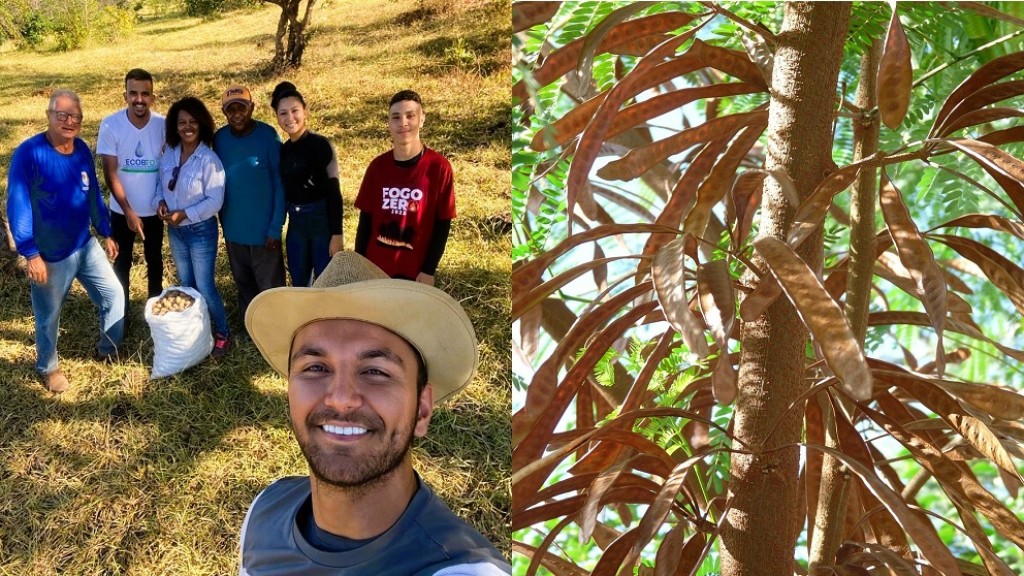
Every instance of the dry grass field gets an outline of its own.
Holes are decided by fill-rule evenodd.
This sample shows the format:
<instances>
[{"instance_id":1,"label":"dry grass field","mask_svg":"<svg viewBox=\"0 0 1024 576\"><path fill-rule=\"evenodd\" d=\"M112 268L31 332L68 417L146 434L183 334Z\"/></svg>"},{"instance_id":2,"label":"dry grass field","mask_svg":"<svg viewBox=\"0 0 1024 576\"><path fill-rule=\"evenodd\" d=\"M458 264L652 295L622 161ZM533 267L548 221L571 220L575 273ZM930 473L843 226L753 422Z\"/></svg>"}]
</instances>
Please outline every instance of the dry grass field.
<instances>
[{"instance_id":1,"label":"dry grass field","mask_svg":"<svg viewBox=\"0 0 1024 576\"><path fill-rule=\"evenodd\" d=\"M509 554L510 397L509 280L511 272L509 210L509 2L477 2L432 14L423 0L327 0L317 7L315 29L301 69L282 75L267 74L279 9L270 5L208 21L169 14L145 16L130 39L73 52L0 50L0 200L5 200L7 166L16 144L45 128L44 112L50 90L69 86L82 96L85 118L81 137L94 146L100 118L122 107L123 73L138 66L155 74L158 112L186 94L203 98L220 124L219 93L231 83L247 83L258 101L256 117L276 127L267 102L274 84L285 78L295 83L310 102L311 127L330 138L339 152L345 208L345 248L352 249L357 215L351 203L368 160L387 149L386 108L390 94L411 86L425 97L427 116L423 139L453 161L459 212L437 282L464 303L477 329L482 359L478 375L467 391L436 411L429 436L415 447L416 468L451 506ZM147 380L153 347L142 314L145 269L138 244L132 283L132 325L125 341L126 358L111 367L92 360L97 312L77 283L63 314L58 350L73 389L58 397L44 391L34 373L34 336L27 282L8 251L0 257L0 575L237 574L237 532L252 497L275 478L307 472L287 423L285 381L270 370L251 343L240 337L225 362L203 364L173 378ZM217 276L235 334L242 333L232 280L222 252ZM174 284L174 269L166 249L166 285Z\"/></svg>"}]
</instances>

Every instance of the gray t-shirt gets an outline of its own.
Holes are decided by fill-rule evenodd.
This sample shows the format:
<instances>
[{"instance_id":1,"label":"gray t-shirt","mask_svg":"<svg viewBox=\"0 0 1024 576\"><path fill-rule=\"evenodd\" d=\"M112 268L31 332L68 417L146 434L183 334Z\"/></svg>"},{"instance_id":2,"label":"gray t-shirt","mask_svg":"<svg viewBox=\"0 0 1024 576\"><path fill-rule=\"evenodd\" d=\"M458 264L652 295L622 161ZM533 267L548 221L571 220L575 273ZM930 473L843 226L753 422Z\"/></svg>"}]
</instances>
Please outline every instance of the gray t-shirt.
<instances>
[{"instance_id":1,"label":"gray t-shirt","mask_svg":"<svg viewBox=\"0 0 1024 576\"><path fill-rule=\"evenodd\" d=\"M381 535L344 552L326 552L315 547L302 535L297 519L299 511L311 498L309 477L290 477L276 481L256 497L243 523L240 540L240 576L329 575L373 576L378 575L411 576L498 576L511 574L511 566L486 538L457 516L418 478L418 490L399 520Z\"/></svg>"}]
</instances>

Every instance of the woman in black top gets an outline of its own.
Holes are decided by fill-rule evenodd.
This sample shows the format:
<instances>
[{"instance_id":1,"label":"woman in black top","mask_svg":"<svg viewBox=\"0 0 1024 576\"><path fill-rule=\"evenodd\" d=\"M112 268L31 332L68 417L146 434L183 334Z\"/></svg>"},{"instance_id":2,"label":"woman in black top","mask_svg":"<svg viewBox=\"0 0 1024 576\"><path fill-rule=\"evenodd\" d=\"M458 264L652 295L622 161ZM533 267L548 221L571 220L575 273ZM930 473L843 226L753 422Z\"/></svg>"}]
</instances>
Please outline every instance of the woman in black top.
<instances>
[{"instance_id":1,"label":"woman in black top","mask_svg":"<svg viewBox=\"0 0 1024 576\"><path fill-rule=\"evenodd\" d=\"M288 221L285 245L289 272L293 286L308 286L324 270L334 253L342 250L342 200L340 190L338 163L330 142L323 136L310 131L306 128L306 104L303 97L291 82L281 82L275 88L271 100L279 124L288 136L281 149L281 174L285 190Z\"/></svg>"}]
</instances>

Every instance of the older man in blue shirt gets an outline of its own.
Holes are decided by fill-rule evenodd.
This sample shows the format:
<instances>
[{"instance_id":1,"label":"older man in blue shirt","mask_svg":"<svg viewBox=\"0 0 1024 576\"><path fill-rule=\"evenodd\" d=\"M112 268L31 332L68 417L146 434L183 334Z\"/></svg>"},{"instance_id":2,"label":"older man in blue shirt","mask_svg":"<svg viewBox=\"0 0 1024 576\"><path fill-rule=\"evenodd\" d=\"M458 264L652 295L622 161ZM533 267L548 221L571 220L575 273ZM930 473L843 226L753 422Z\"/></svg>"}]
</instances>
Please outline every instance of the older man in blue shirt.
<instances>
[{"instance_id":1,"label":"older man in blue shirt","mask_svg":"<svg viewBox=\"0 0 1024 576\"><path fill-rule=\"evenodd\" d=\"M48 130L24 141L14 152L9 169L7 212L18 253L26 259L35 324L37 360L36 368L48 390L58 393L68 389L69 382L59 367L56 348L61 308L66 300L73 280L77 278L99 310L101 335L98 345L98 357L112 360L123 337L124 307L124 292L107 258L117 258L118 246L111 238L110 216L99 187L92 154L87 144L78 137L83 117L79 97L71 90L57 90L52 93L47 110ZM105 240L106 254L89 230L90 224Z\"/></svg>"}]
</instances>

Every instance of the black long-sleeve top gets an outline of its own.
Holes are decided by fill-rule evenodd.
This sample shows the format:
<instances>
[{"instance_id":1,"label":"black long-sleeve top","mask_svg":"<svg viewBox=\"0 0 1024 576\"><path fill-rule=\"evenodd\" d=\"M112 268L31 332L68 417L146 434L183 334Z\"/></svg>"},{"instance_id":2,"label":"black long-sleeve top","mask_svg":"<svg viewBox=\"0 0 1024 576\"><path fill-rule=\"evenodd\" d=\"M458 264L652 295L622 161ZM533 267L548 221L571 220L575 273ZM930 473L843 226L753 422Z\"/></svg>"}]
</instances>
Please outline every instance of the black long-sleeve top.
<instances>
[{"instance_id":1,"label":"black long-sleeve top","mask_svg":"<svg viewBox=\"0 0 1024 576\"><path fill-rule=\"evenodd\" d=\"M342 235L343 208L337 160L330 142L323 136L307 130L297 141L286 140L281 149L281 175L285 190L285 197L288 204L303 205L326 199L329 228L331 235Z\"/></svg>"}]
</instances>

